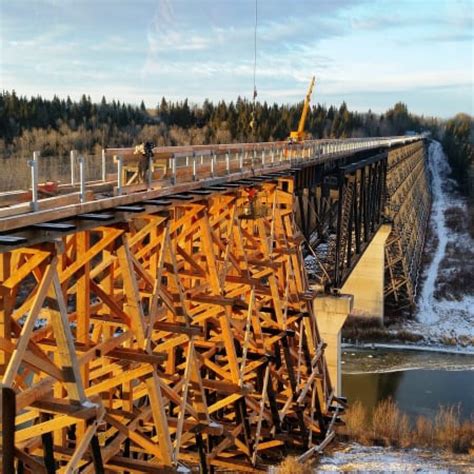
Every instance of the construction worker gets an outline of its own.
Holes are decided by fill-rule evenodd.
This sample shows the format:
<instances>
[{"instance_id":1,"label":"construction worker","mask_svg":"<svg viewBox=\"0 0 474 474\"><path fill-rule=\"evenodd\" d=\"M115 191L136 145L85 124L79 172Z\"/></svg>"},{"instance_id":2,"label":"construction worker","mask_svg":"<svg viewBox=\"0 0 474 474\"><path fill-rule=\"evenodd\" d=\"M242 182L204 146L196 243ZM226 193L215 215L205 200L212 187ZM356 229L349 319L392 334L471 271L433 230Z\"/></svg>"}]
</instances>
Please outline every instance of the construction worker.
<instances>
[{"instance_id":1,"label":"construction worker","mask_svg":"<svg viewBox=\"0 0 474 474\"><path fill-rule=\"evenodd\" d=\"M141 184L146 181L147 176L151 171L151 163L153 156L153 152L154 144L151 142L146 142L135 147L134 155L140 155L138 166L138 179Z\"/></svg>"}]
</instances>

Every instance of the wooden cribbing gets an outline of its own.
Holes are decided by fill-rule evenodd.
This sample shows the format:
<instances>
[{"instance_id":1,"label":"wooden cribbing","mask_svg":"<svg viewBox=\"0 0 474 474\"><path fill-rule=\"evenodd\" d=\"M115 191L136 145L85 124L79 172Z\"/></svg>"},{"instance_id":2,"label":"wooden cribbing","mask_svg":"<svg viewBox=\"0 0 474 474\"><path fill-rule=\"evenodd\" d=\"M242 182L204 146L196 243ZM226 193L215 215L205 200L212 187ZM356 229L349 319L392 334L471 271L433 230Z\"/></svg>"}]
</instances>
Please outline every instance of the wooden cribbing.
<instances>
[{"instance_id":1,"label":"wooden cribbing","mask_svg":"<svg viewBox=\"0 0 474 474\"><path fill-rule=\"evenodd\" d=\"M269 214L252 217L241 213L248 204L248 194L240 189L206 195L194 202L176 202L166 214L131 216L127 222L100 226L63 237L58 241L2 253L0 277L0 371L2 383L17 394L15 464L27 472L163 472L181 467L259 472L265 460L277 459L286 445L305 451L325 440L328 401L332 391L306 279L293 210L292 179L284 179L257 185L257 199Z\"/></svg>"}]
</instances>

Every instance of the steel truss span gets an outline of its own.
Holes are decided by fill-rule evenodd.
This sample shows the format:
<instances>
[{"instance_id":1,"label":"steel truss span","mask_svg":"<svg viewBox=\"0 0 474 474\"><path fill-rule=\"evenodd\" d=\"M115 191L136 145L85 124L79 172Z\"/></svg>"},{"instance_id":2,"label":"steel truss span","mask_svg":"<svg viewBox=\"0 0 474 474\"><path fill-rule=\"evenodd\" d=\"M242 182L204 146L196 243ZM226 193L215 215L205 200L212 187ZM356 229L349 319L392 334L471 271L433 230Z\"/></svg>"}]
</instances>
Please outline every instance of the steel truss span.
<instances>
[{"instance_id":1,"label":"steel truss span","mask_svg":"<svg viewBox=\"0 0 474 474\"><path fill-rule=\"evenodd\" d=\"M385 281L384 298L387 309L397 312L401 309L413 309L415 304L417 283L431 204L431 194L427 172L426 153L424 141L419 141L356 159L348 156L323 163L308 163L293 169L296 197L296 220L309 247L316 257L318 265L312 271L312 276L322 289L328 290L341 288L381 225L387 223L391 225L391 231L385 245Z\"/></svg>"},{"instance_id":2,"label":"steel truss span","mask_svg":"<svg viewBox=\"0 0 474 474\"><path fill-rule=\"evenodd\" d=\"M0 254L0 366L2 375L3 443L11 442L13 426L6 423L16 411L15 451L3 456L4 473L11 462L24 472L148 472L197 466L205 473L214 468L253 472L263 470L263 463L291 447L306 451L329 440L343 401L333 395L312 304L313 294L309 291L300 248L302 238L294 223L293 179L280 177L255 185L264 212L251 216L245 210L248 199L244 188L224 188L195 198L161 205L152 212L130 212L124 220L105 224L98 222L90 228Z\"/></svg>"}]
</instances>

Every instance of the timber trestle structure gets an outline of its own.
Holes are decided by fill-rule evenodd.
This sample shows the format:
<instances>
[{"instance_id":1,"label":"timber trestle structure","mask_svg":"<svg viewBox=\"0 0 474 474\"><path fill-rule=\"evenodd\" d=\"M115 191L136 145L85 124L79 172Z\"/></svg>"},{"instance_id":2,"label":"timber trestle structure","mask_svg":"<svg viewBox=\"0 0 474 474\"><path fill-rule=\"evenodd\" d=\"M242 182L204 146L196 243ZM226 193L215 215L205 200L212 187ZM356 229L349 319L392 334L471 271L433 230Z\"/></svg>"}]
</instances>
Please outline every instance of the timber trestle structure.
<instances>
[{"instance_id":1,"label":"timber trestle structure","mask_svg":"<svg viewBox=\"0 0 474 474\"><path fill-rule=\"evenodd\" d=\"M0 379L2 436L0 450L4 472L149 472L153 473L198 468L203 472L223 470L256 472L279 460L290 448L310 453L321 450L334 436L333 430L346 401L334 395L312 304L316 294L310 287L303 261L303 241L311 247L320 260L325 289L340 287L382 222L389 218L394 226L386 249L387 295L396 302L412 298L429 205L429 192L420 195L419 187L426 185L423 141L418 138L394 138L341 142L339 148L316 141L282 147L278 158L263 145L240 156L218 146L207 165L201 161L203 177L196 180L196 160L175 155L163 181L115 189L114 196L70 204L51 209L39 200L33 212L6 209L0 217ZM421 231L418 239L408 234L413 225Z\"/></svg>"},{"instance_id":2,"label":"timber trestle structure","mask_svg":"<svg viewBox=\"0 0 474 474\"><path fill-rule=\"evenodd\" d=\"M258 186L259 201L267 208L267 215L253 219L241 214L247 199L243 188L210 193L167 205L161 202L154 213L129 213L127 221L102 225L47 242L1 254L2 326L1 349L4 386L16 389L16 458L24 472L101 472L105 470L137 472L159 472L159 468L200 465L204 472L213 467L243 471L257 468L269 452L280 454L288 447L307 449L324 439L338 399L333 398L324 360L324 344L320 341L300 252L301 237L294 224L292 179L276 179Z\"/></svg>"}]
</instances>

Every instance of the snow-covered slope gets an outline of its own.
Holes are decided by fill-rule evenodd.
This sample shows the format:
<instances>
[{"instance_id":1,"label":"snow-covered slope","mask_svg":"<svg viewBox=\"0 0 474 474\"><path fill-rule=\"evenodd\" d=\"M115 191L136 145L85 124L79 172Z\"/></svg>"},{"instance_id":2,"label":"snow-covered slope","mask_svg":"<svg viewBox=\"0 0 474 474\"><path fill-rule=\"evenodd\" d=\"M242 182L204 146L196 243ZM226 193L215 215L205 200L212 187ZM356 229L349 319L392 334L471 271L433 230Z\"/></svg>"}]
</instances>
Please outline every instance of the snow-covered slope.
<instances>
[{"instance_id":1,"label":"snow-covered slope","mask_svg":"<svg viewBox=\"0 0 474 474\"><path fill-rule=\"evenodd\" d=\"M429 166L431 174L431 179L433 199L431 219L438 243L430 265L427 270L427 276L423 286L419 302L418 320L423 323L432 324L438 321L439 317L436 310L438 309L434 298L435 286L438 275L440 264L445 255L448 238L448 234L446 226L444 213L448 207L446 194L443 189L442 182L447 180L450 170L447 160L443 152L441 144L437 142L433 142L429 148Z\"/></svg>"},{"instance_id":2,"label":"snow-covered slope","mask_svg":"<svg viewBox=\"0 0 474 474\"><path fill-rule=\"evenodd\" d=\"M449 177L450 168L440 143L432 142L429 147L429 160L433 197L431 221L432 230L431 249L428 245L428 251L432 253L432 259L424 272L424 281L419 300L416 322L410 324L411 329L433 340L457 340L461 338L463 344L472 345L474 341L474 298L473 294L474 274L469 286L459 291L450 291L459 273L472 272L473 264L471 259L474 243L464 222L454 222L455 228L448 228L446 217L447 213L457 211L458 219L468 220L468 209L462 198L458 196Z\"/></svg>"}]
</instances>

